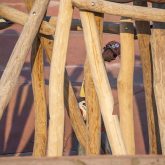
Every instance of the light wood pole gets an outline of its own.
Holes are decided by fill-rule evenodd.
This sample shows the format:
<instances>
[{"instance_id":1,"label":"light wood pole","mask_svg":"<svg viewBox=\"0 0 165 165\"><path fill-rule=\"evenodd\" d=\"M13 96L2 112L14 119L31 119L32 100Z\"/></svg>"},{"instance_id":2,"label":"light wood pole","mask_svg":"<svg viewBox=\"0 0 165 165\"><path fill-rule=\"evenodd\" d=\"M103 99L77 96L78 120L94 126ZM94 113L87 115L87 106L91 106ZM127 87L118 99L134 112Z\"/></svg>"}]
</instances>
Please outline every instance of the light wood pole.
<instances>
[{"instance_id":1,"label":"light wood pole","mask_svg":"<svg viewBox=\"0 0 165 165\"><path fill-rule=\"evenodd\" d=\"M53 49L51 64L50 71L49 92L49 112L50 116L49 123L48 144L48 148L47 155L52 157L53 156L62 156L63 152L63 146L64 124L64 78L65 66L67 49L68 45L69 35L70 30L73 11L71 0L61 0L60 3L59 11L56 29L55 35L55 39Z\"/></svg>"},{"instance_id":2,"label":"light wood pole","mask_svg":"<svg viewBox=\"0 0 165 165\"><path fill-rule=\"evenodd\" d=\"M164 76L165 68L165 49L164 45L165 41L165 23L155 22L153 23L153 27L151 39L151 45L152 51L153 65L154 83L154 89L156 102L158 115L159 126L160 132L160 136L162 151L163 155L165 155L165 83L164 85L165 79L165 74ZM153 3L153 7L156 8L160 8L165 9L165 4L159 4Z\"/></svg>"},{"instance_id":3,"label":"light wood pole","mask_svg":"<svg viewBox=\"0 0 165 165\"><path fill-rule=\"evenodd\" d=\"M91 73L94 83L98 97L100 107L108 137L112 150L113 154L115 155L119 155L126 154L126 150L124 144L121 134L118 118L117 116L112 115L113 112L114 102L111 89L109 83L106 72L104 64L101 53L101 47L99 39L99 36L95 20L94 14L89 12L84 11L80 11L80 15L83 27L84 33L85 43L87 51L88 60L90 65Z\"/></svg>"},{"instance_id":4,"label":"light wood pole","mask_svg":"<svg viewBox=\"0 0 165 165\"><path fill-rule=\"evenodd\" d=\"M50 0L45 0L41 1L37 0L36 1L29 15L29 17L18 40L12 53L5 69L1 78L0 83L0 118L1 120L4 111L14 91L16 85L18 81L19 76L24 63L29 50L30 50L31 46L40 26L42 20L46 11L49 1Z\"/></svg>"},{"instance_id":5,"label":"light wood pole","mask_svg":"<svg viewBox=\"0 0 165 165\"><path fill-rule=\"evenodd\" d=\"M100 153L101 141L101 114L98 99L94 84L92 78L90 67L88 60L87 58L85 63L84 70L84 74L85 82L84 86L85 90L85 100L87 107L87 123L86 121L88 132L88 136L86 150L86 154L98 154ZM95 17L98 31L99 31L100 44L102 45L103 33L103 20L104 16L103 14L95 13Z\"/></svg>"},{"instance_id":6,"label":"light wood pole","mask_svg":"<svg viewBox=\"0 0 165 165\"><path fill-rule=\"evenodd\" d=\"M120 28L120 32L121 52L121 59L119 75L117 80L118 98L119 103L120 121L120 125L124 141L127 151L128 154L135 154L135 147L134 130L133 109L133 85L134 65L134 33L133 22L131 19L127 18L122 18L121 21Z\"/></svg>"}]
</instances>

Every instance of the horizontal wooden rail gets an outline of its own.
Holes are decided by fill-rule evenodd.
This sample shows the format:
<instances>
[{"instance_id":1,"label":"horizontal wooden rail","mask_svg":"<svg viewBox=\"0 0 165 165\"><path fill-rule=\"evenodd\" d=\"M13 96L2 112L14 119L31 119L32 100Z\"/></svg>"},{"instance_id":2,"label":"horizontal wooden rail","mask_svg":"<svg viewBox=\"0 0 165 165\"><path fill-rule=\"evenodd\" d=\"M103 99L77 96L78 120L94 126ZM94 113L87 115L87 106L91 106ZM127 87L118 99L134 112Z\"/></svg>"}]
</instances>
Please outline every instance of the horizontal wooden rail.
<instances>
[{"instance_id":1,"label":"horizontal wooden rail","mask_svg":"<svg viewBox=\"0 0 165 165\"><path fill-rule=\"evenodd\" d=\"M72 0L73 4L77 7L83 10L87 10L96 12L101 13L103 13L115 15L129 17L138 20L143 20L160 22L164 22L165 20L165 10L161 9L151 8L136 6L134 6L126 4L120 4L103 0Z\"/></svg>"},{"instance_id":2,"label":"horizontal wooden rail","mask_svg":"<svg viewBox=\"0 0 165 165\"><path fill-rule=\"evenodd\" d=\"M82 156L84 157L77 156L73 156L75 157L71 157L53 158L44 158L40 159L28 158L1 158L1 163L4 165L29 165L33 164L38 165L55 165L53 164L60 165L65 165L63 164L72 165L94 165L92 164L98 165L102 164L107 165L120 165L118 164L127 165L164 165L165 163L165 157L159 156L128 156L124 157L114 156L116 157L110 156L87 156Z\"/></svg>"},{"instance_id":3,"label":"horizontal wooden rail","mask_svg":"<svg viewBox=\"0 0 165 165\"><path fill-rule=\"evenodd\" d=\"M119 3L126 3L133 2L133 0L107 0L109 1ZM153 4L153 2L160 3L165 3L165 0L147 0L148 2L152 2Z\"/></svg>"}]
</instances>

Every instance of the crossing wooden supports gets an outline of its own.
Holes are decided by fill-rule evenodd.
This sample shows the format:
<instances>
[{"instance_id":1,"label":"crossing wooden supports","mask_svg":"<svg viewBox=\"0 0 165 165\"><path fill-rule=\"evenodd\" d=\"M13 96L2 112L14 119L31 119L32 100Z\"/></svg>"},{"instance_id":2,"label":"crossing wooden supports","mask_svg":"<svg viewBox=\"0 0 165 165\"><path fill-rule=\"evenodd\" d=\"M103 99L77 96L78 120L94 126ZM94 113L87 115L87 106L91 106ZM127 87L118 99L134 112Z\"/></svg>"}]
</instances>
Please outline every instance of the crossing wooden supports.
<instances>
[{"instance_id":1,"label":"crossing wooden supports","mask_svg":"<svg viewBox=\"0 0 165 165\"><path fill-rule=\"evenodd\" d=\"M94 14L89 12L81 11L80 14L81 19L84 31L85 44L86 46L88 59L90 65L91 73L94 83L98 97L99 103L101 110L102 115L107 133L112 150L113 154L115 155L119 155L126 154L126 150L124 144L121 134L119 123L117 116L112 115L113 111L114 102L111 90L108 79L106 74L105 67L103 63L103 61L101 53L101 48L99 40L99 37L95 20L94 15Z\"/></svg>"},{"instance_id":2,"label":"crossing wooden supports","mask_svg":"<svg viewBox=\"0 0 165 165\"><path fill-rule=\"evenodd\" d=\"M49 0L44 0L42 1L36 0L35 4L30 13L27 22L24 27L19 39L17 42L15 47L9 60L1 78L0 83L0 120L6 107L14 91L16 85L18 81L18 78L25 60L27 54L31 46L40 26L41 22L43 18L48 5Z\"/></svg>"},{"instance_id":3,"label":"crossing wooden supports","mask_svg":"<svg viewBox=\"0 0 165 165\"><path fill-rule=\"evenodd\" d=\"M120 125L124 141L126 148L128 154L135 154L135 148L134 129L133 108L133 85L134 65L134 37L133 32L134 34L133 27L133 23L131 19L126 18L122 18L121 21L120 33L121 51L121 61L119 74L117 82L118 96L119 103L120 121Z\"/></svg>"},{"instance_id":4,"label":"crossing wooden supports","mask_svg":"<svg viewBox=\"0 0 165 165\"><path fill-rule=\"evenodd\" d=\"M86 146L87 130L86 126L84 122L80 111L78 105L76 97L74 93L72 85L70 81L66 70L65 69L64 82L64 99L65 107L70 118L71 124L75 133L76 136L80 144L85 147ZM40 37L41 42L43 47L44 47L45 51L47 57L49 62L51 63L53 47L53 44L54 40L52 39L48 39L44 37ZM56 21L52 16L49 21L49 23L53 26L55 26L56 25Z\"/></svg>"},{"instance_id":5,"label":"crossing wooden supports","mask_svg":"<svg viewBox=\"0 0 165 165\"><path fill-rule=\"evenodd\" d=\"M67 49L68 45L69 35L71 24L73 9L72 5L71 0L61 0L60 3L59 12L56 29L55 35L56 37L54 43L52 56L50 72L49 91L49 112L50 116L49 123L48 144L48 156L62 156L63 152L63 146L64 124L64 78L65 66Z\"/></svg>"}]
</instances>

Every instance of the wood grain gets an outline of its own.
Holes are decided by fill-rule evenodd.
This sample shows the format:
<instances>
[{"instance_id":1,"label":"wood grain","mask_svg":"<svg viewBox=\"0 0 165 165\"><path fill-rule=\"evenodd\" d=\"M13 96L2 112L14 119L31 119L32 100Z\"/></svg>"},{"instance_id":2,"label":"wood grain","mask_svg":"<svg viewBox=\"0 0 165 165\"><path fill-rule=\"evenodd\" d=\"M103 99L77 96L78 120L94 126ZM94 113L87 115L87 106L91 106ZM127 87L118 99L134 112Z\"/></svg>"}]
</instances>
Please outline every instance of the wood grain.
<instances>
[{"instance_id":1,"label":"wood grain","mask_svg":"<svg viewBox=\"0 0 165 165\"><path fill-rule=\"evenodd\" d=\"M126 152L123 140L121 134L119 123L117 116L112 115L113 111L114 102L111 89L109 83L106 73L105 67L104 64L102 57L98 31L93 13L82 11L80 11L80 15L84 31L85 44L86 46L88 59L89 61L91 72L94 83L98 97L99 103L105 126L109 140L112 150L113 154L118 155L122 154L126 154Z\"/></svg>"},{"instance_id":2,"label":"wood grain","mask_svg":"<svg viewBox=\"0 0 165 165\"><path fill-rule=\"evenodd\" d=\"M151 39L151 43L152 53L153 62L154 84L154 89L156 102L158 114L159 127L160 131L160 136L162 151L163 155L165 155L165 108L164 110L165 104L165 94L164 96L165 88L164 82L165 76L164 74L165 70L165 58L164 53L165 55L165 49L164 45L165 41L165 25L164 23L154 22L153 27ZM153 4L153 7L160 8L164 8L165 10L165 5L163 4L155 4L157 3Z\"/></svg>"},{"instance_id":3,"label":"wood grain","mask_svg":"<svg viewBox=\"0 0 165 165\"><path fill-rule=\"evenodd\" d=\"M41 157L46 156L47 142L47 110L45 94L45 89L44 70L43 53L43 49L37 34L32 46L31 56L31 60L32 74L31 72L32 79L32 83L34 99L35 119L35 133L33 151L33 156L37 157ZM27 9L29 13L31 9L35 0L25 0L25 4L27 8Z\"/></svg>"},{"instance_id":4,"label":"wood grain","mask_svg":"<svg viewBox=\"0 0 165 165\"><path fill-rule=\"evenodd\" d=\"M121 31L120 35L121 51L121 59L119 75L117 80L118 98L119 103L120 121L120 125L124 141L127 151L128 154L135 154L135 148L134 129L133 108L133 85L134 65L134 38L133 31L130 29L133 29L133 24L132 20L127 18L123 18L120 25ZM126 31L129 30L129 33Z\"/></svg>"},{"instance_id":5,"label":"wood grain","mask_svg":"<svg viewBox=\"0 0 165 165\"><path fill-rule=\"evenodd\" d=\"M101 116L99 104L97 95L93 81L89 63L87 58L85 63L84 70L84 75L85 81L84 85L85 93L85 99L87 107L87 120L86 124L88 129L88 136L86 150L86 154L98 154L100 153L101 143ZM104 16L103 14L95 13L95 17L98 31L100 35L100 41L101 45L102 43L103 35L102 37L103 31L103 20Z\"/></svg>"},{"instance_id":6,"label":"wood grain","mask_svg":"<svg viewBox=\"0 0 165 165\"><path fill-rule=\"evenodd\" d=\"M151 154L155 154L160 153L160 149L158 141L159 141L159 129L155 129L158 125L157 113L156 108L154 105L154 97L153 88L152 71L151 56L150 43L150 35L151 37L150 23L146 21L135 21L137 32L138 42L140 54L142 65L143 75L143 79L145 92L145 96L147 115L148 130L149 138L149 153ZM147 7L147 1L135 0L134 1L134 5Z\"/></svg>"},{"instance_id":7,"label":"wood grain","mask_svg":"<svg viewBox=\"0 0 165 165\"><path fill-rule=\"evenodd\" d=\"M96 156L83 156L85 157L79 156L69 156L71 157L52 158L37 159L31 158L1 158L1 163L5 165L29 165L33 164L38 165L52 165L56 164L57 165L65 165L63 164L70 165L78 165L82 164L87 165L98 165L102 164L107 165L147 165L164 165L165 163L165 158L161 156L120 156Z\"/></svg>"},{"instance_id":8,"label":"wood grain","mask_svg":"<svg viewBox=\"0 0 165 165\"><path fill-rule=\"evenodd\" d=\"M23 26L28 18L28 14L27 14L23 12L13 8L4 4L0 4L0 16L1 16L13 22L13 23L17 23ZM57 21L57 17L53 16L52 15L50 19L54 22L54 23L53 27L52 24L45 21L42 22L40 30L40 33L46 35L54 35L56 23ZM120 30L119 23L111 22L104 22L103 31L104 33L108 33L119 34ZM76 31L82 31L82 25L80 20L78 19L73 19L72 22L71 30ZM44 18L47 19L48 17Z\"/></svg>"},{"instance_id":9,"label":"wood grain","mask_svg":"<svg viewBox=\"0 0 165 165\"><path fill-rule=\"evenodd\" d=\"M5 69L1 78L0 83L0 120L6 107L12 95L17 84L20 73L24 63L29 50L30 50L31 46L40 26L42 20L46 11L49 1L50 0L45 0L41 1L37 0L36 1L29 15L29 19L28 19L18 40L12 53Z\"/></svg>"},{"instance_id":10,"label":"wood grain","mask_svg":"<svg viewBox=\"0 0 165 165\"><path fill-rule=\"evenodd\" d=\"M65 69L64 82L64 99L65 107L70 118L71 122L73 128L77 138L79 142L80 142L82 146L86 146L86 142L87 132L86 126L84 122L80 111L78 105L76 97L74 93L72 85L70 81L66 70ZM43 47L44 47L46 54L47 57L49 62L51 62L53 47L53 43L55 41L51 38L40 37L41 42ZM56 21L52 16L49 21L49 23L53 26L57 25L56 24Z\"/></svg>"},{"instance_id":11,"label":"wood grain","mask_svg":"<svg viewBox=\"0 0 165 165\"><path fill-rule=\"evenodd\" d=\"M63 152L63 146L64 124L64 78L65 66L67 49L68 45L69 35L70 30L73 11L71 0L61 0L60 5L57 23L55 35L56 37L54 43L52 57L50 71L49 92L49 112L50 116L49 123L48 146L48 156L62 156Z\"/></svg>"},{"instance_id":12,"label":"wood grain","mask_svg":"<svg viewBox=\"0 0 165 165\"><path fill-rule=\"evenodd\" d=\"M115 15L127 17L129 17L133 19L137 19L144 20L164 22L165 18L165 11L161 9L145 8L147 7L134 6L126 4L122 4L111 2L110 2L103 0L72 0L74 6L78 7L79 9L91 11L101 13L103 13Z\"/></svg>"}]
</instances>

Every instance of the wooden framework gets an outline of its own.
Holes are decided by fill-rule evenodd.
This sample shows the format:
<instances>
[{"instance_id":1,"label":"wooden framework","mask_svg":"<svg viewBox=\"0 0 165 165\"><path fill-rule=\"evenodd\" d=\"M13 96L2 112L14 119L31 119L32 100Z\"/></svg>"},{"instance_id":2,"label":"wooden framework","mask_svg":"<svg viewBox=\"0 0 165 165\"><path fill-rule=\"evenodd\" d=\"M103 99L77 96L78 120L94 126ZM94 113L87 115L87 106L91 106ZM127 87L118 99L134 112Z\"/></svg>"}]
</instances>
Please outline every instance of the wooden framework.
<instances>
[{"instance_id":1,"label":"wooden framework","mask_svg":"<svg viewBox=\"0 0 165 165\"><path fill-rule=\"evenodd\" d=\"M150 22L143 21L155 21L154 25L159 25L155 28L159 28L160 24L155 22L164 22L165 18L165 9L147 8L147 1L141 2L134 0L134 6L125 4L114 3L117 2L129 2L124 0L112 2L101 0L60 0L60 5L58 19L52 16L48 22L43 20L45 14L48 6L49 0L24 0L29 11L29 15L2 4L0 4L0 16L25 26L24 27L22 33L14 49L3 74L0 80L0 119L1 119L5 109L14 91L21 70L28 52L32 46L32 78L36 117L35 127L36 131L35 137L34 156L39 157L47 156L51 157L56 156L62 156L63 152L64 116L64 106L67 110L74 130L79 141L86 148L86 154L100 154L100 141L101 113L106 130L113 155L120 155L135 154L134 130L133 109L133 83L134 61L134 31L133 20L135 20L139 45L143 68L143 73L147 111L150 148L150 153L154 154L158 153L158 139L156 129L156 111L153 107L153 99L152 68L150 46L150 36L152 34L151 40L152 56L153 57L154 87L159 122L162 153L165 154L165 139L164 126L165 128L164 115L164 61L163 57L164 49L164 30L160 29L154 29L150 35ZM87 57L85 65L85 89L88 114L87 124L85 124L80 113L76 98L65 68L66 57L69 39L70 28L72 30L83 29L86 49L87 51ZM108 27L109 32L116 33L120 33L121 43L121 65L118 80L118 89L120 116L120 122L117 115L113 115L114 102L110 85L107 76L101 53L102 33ZM47 136L47 112L44 89L43 62L42 48L46 49L46 54L50 62L49 101L49 128ZM119 24L103 24L103 15L104 13L122 16L124 17ZM79 20L72 20L72 15L75 6L80 10L80 17L82 25ZM160 3L164 3L164 1L156 1L157 8L161 8ZM40 35L42 32L46 36L51 34L52 40ZM128 159L128 164L131 164L130 159ZM159 160L164 162L164 158ZM154 164L157 160L153 159Z\"/></svg>"}]
</instances>

